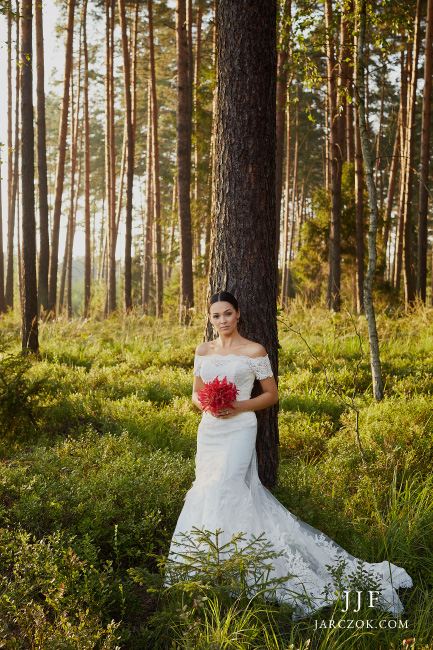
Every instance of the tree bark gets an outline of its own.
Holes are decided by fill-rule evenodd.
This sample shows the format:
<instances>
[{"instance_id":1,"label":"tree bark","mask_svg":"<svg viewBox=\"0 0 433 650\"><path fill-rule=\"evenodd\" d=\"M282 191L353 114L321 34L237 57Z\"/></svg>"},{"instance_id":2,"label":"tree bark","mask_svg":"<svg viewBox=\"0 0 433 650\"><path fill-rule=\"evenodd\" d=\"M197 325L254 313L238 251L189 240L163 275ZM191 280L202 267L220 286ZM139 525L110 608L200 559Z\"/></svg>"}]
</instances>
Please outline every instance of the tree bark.
<instances>
[{"instance_id":1,"label":"tree bark","mask_svg":"<svg viewBox=\"0 0 433 650\"><path fill-rule=\"evenodd\" d=\"M285 123L286 109L285 110L287 91L287 75L286 64L288 59L288 55L286 39L286 29L290 29L291 5L291 0L284 0L283 7L283 13L280 28L280 32L279 45L277 57L277 87L276 94L277 98L276 121L276 206L277 231L279 234L281 227L281 208L283 181L283 160ZM280 238L278 235L276 243L276 263L278 268Z\"/></svg>"},{"instance_id":2,"label":"tree bark","mask_svg":"<svg viewBox=\"0 0 433 650\"><path fill-rule=\"evenodd\" d=\"M288 251L289 233L290 211L290 187L291 165L291 117L290 102L287 102L286 131L286 166L285 183L286 191L285 208L283 232L283 244L282 267L281 296L281 305L284 309L288 307L288 284L289 264Z\"/></svg>"},{"instance_id":3,"label":"tree bark","mask_svg":"<svg viewBox=\"0 0 433 650\"><path fill-rule=\"evenodd\" d=\"M153 195L152 160L153 156L152 149L152 126L153 122L152 113L152 83L149 76L148 95L148 112L147 135L146 180L146 197L145 218L143 226L143 258L142 281L142 308L143 314L148 314L149 306L150 283L151 263L151 246L152 236L151 238L153 220L154 204Z\"/></svg>"},{"instance_id":4,"label":"tree bark","mask_svg":"<svg viewBox=\"0 0 433 650\"><path fill-rule=\"evenodd\" d=\"M69 88L72 63L75 0L68 0L67 5L67 31L65 53L65 63L63 96L59 130L58 157L56 175L55 195L51 243L49 277L49 310L54 317L56 312L57 290L58 252L64 176L69 102Z\"/></svg>"},{"instance_id":5,"label":"tree bark","mask_svg":"<svg viewBox=\"0 0 433 650\"><path fill-rule=\"evenodd\" d=\"M212 209L211 265L209 295L221 290L227 290L237 296L244 321L241 334L264 345L270 357L274 375L278 378L278 338L276 318L277 287L275 262L276 216L275 172L276 128L276 3L272 0L253 3L243 0L218 0L217 7L218 98L216 104L216 127L214 179ZM257 412L258 424L257 448L260 478L267 486L276 484L278 457L277 450L278 440L277 405ZM213 337L208 328L205 334L208 340ZM255 385L253 395L259 393Z\"/></svg>"},{"instance_id":6,"label":"tree bark","mask_svg":"<svg viewBox=\"0 0 433 650\"><path fill-rule=\"evenodd\" d=\"M400 144L400 130L398 126L397 128L394 143L391 165L390 169L388 186L386 204L386 210L383 237L383 274L385 280L387 265L387 252L389 237L391 230L391 224L392 210L394 199L396 185Z\"/></svg>"},{"instance_id":7,"label":"tree bark","mask_svg":"<svg viewBox=\"0 0 433 650\"><path fill-rule=\"evenodd\" d=\"M127 138L127 174L125 228L125 251L124 274L124 312L129 313L132 308L132 236L132 201L134 169L134 141L132 111L131 86L131 64L126 21L125 0L118 0L119 17L122 35L122 47L124 79L124 92L125 114Z\"/></svg>"},{"instance_id":8,"label":"tree bark","mask_svg":"<svg viewBox=\"0 0 433 650\"><path fill-rule=\"evenodd\" d=\"M408 79L410 72L411 58L411 46L407 53L406 63L404 60L404 51L401 56L401 112L399 124L400 130L400 141L401 159L399 185L399 196L396 235L396 248L393 277L393 283L398 295L400 291L401 274L403 254L404 216L404 202L405 178L407 167L405 155L406 150L407 132L407 107L408 85Z\"/></svg>"},{"instance_id":9,"label":"tree bark","mask_svg":"<svg viewBox=\"0 0 433 650\"><path fill-rule=\"evenodd\" d=\"M8 109L7 114L7 205L8 239L10 227L12 206L13 166L12 133L12 114L13 110L12 87L12 5L11 1L7 11L8 52L7 67ZM4 293L4 305L2 311L7 309L7 298L5 289L3 289L4 283L4 278L3 276L2 286L2 290ZM1 250L2 264L1 271L4 276L3 243L3 232L2 234L2 243Z\"/></svg>"},{"instance_id":10,"label":"tree bark","mask_svg":"<svg viewBox=\"0 0 433 650\"><path fill-rule=\"evenodd\" d=\"M21 32L21 124L22 146L22 255L23 266L22 307L22 348L38 352L38 316L37 293L36 264L36 232L34 186L34 135L33 112L33 76L32 67L33 57L32 34L32 4L26 0L22 0L20 12Z\"/></svg>"},{"instance_id":11,"label":"tree bark","mask_svg":"<svg viewBox=\"0 0 433 650\"><path fill-rule=\"evenodd\" d=\"M156 277L156 314L157 318L162 318L163 307L162 302L163 291L162 262L159 256L161 252L161 225L160 221L161 217L160 198L159 161L158 126L158 109L156 87L155 60L154 49L152 0L147 0L149 23L149 43L150 65L151 84L152 100L152 145L153 179L154 213L156 224L156 243L157 259L156 264L157 268Z\"/></svg>"},{"instance_id":12,"label":"tree bark","mask_svg":"<svg viewBox=\"0 0 433 650\"><path fill-rule=\"evenodd\" d=\"M176 22L177 66L177 154L178 202L179 236L180 262L180 291L179 324L189 324L191 319L190 309L194 306L192 260L191 214L190 207L191 161L191 130L190 125L191 117L189 109L189 53L187 33L186 10L186 0L177 0Z\"/></svg>"},{"instance_id":13,"label":"tree bark","mask_svg":"<svg viewBox=\"0 0 433 650\"><path fill-rule=\"evenodd\" d=\"M7 241L6 274L5 297L7 308L13 310L14 302L14 245L15 217L17 201L18 187L19 144L19 119L20 97L20 67L19 63L20 59L19 49L20 45L19 8L19 4L20 0L16 0L16 12L17 16L16 23L16 77L15 100L15 122L13 174L11 176L11 193L10 202L8 202L8 232Z\"/></svg>"},{"instance_id":14,"label":"tree bark","mask_svg":"<svg viewBox=\"0 0 433 650\"><path fill-rule=\"evenodd\" d=\"M106 0L105 14L106 22L106 53L105 96L105 119L106 123L105 136L105 172L107 215L107 284L105 312L107 316L116 310L116 262L115 258L116 248L116 224L115 201L115 158L114 135L114 108L113 51L114 9L114 0Z\"/></svg>"},{"instance_id":15,"label":"tree bark","mask_svg":"<svg viewBox=\"0 0 433 650\"><path fill-rule=\"evenodd\" d=\"M373 280L376 267L377 255L376 247L378 212L376 187L374 181L374 175L367 130L367 123L365 105L365 73L364 56L367 13L366 8L366 0L357 0L359 27L359 33L357 41L357 69L356 73L357 93L357 107L363 158L365 169L369 200L370 218L368 236L368 262L364 285L364 296L365 310L368 328L370 351L370 361L372 376L374 397L378 401L383 399L383 387L377 330L373 298Z\"/></svg>"},{"instance_id":16,"label":"tree bark","mask_svg":"<svg viewBox=\"0 0 433 650\"><path fill-rule=\"evenodd\" d=\"M0 314L6 312L6 307L4 289L4 267L3 244L3 233L2 210L1 181L0 183ZM2 160L0 155L0 180L1 178L1 172Z\"/></svg>"},{"instance_id":17,"label":"tree bark","mask_svg":"<svg viewBox=\"0 0 433 650\"><path fill-rule=\"evenodd\" d=\"M331 31L332 27L332 0L325 0L325 21L327 34L326 41L329 109L330 123L330 143L329 148L331 168L331 212L329 246L329 269L327 299L328 306L335 311L340 311L341 242L340 244L341 201L342 144L339 112L338 111L337 80L338 76Z\"/></svg>"},{"instance_id":18,"label":"tree bark","mask_svg":"<svg viewBox=\"0 0 433 650\"><path fill-rule=\"evenodd\" d=\"M40 241L38 277L38 300L40 312L48 312L49 261L49 224L48 201L47 164L46 141L45 96L44 71L44 48L43 25L43 9L41 0L35 0L36 49L37 53L37 125L38 161L39 219Z\"/></svg>"},{"instance_id":19,"label":"tree bark","mask_svg":"<svg viewBox=\"0 0 433 650\"><path fill-rule=\"evenodd\" d=\"M417 73L420 44L420 27L422 0L417 0L416 11L415 24L414 28L413 57L411 68L411 76L408 95L407 120L407 133L405 153L406 169L404 188L403 217L404 228L403 247L403 261L405 302L406 306L413 304L416 296L414 271L412 257L412 204L413 182L414 137L416 101Z\"/></svg>"},{"instance_id":20,"label":"tree bark","mask_svg":"<svg viewBox=\"0 0 433 650\"><path fill-rule=\"evenodd\" d=\"M427 0L427 16L425 46L424 81L422 115L421 157L420 166L420 186L419 203L418 226L418 262L417 285L417 292L421 300L425 303L426 299L427 267L427 247L428 233L427 228L429 181L430 140L431 99L432 79L433 35L433 0Z\"/></svg>"},{"instance_id":21,"label":"tree bark","mask_svg":"<svg viewBox=\"0 0 433 650\"><path fill-rule=\"evenodd\" d=\"M359 315L364 309L364 213L363 209L364 183L363 159L360 130L359 116L357 111L355 118L355 195L356 217L356 309ZM355 77L357 74L356 66L357 64L357 59L355 62Z\"/></svg>"},{"instance_id":22,"label":"tree bark","mask_svg":"<svg viewBox=\"0 0 433 650\"><path fill-rule=\"evenodd\" d=\"M89 87L89 63L87 37L87 0L83 0L82 13L83 37L84 73L84 95L83 99L84 103L83 110L85 140L84 151L85 172L84 187L85 200L84 213L85 239L84 287L84 309L83 314L84 318L89 318L90 312L91 280L91 250L90 205L90 134L89 111L89 99L88 95Z\"/></svg>"},{"instance_id":23,"label":"tree bark","mask_svg":"<svg viewBox=\"0 0 433 650\"><path fill-rule=\"evenodd\" d=\"M201 39L203 12L202 0L199 0L196 17L196 46L194 92L194 112L195 116L194 123L195 136L194 143L194 199L197 205L201 195L199 176L200 157L199 142L201 135L199 115L200 109L200 78L201 56Z\"/></svg>"}]
</instances>

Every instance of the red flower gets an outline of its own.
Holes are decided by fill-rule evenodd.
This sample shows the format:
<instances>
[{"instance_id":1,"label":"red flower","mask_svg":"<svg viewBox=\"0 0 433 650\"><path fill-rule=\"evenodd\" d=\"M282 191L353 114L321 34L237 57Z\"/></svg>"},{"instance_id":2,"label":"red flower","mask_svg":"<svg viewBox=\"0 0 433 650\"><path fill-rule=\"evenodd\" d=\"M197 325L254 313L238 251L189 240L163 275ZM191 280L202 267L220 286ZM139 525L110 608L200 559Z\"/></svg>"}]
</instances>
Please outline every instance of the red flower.
<instances>
[{"instance_id":1,"label":"red flower","mask_svg":"<svg viewBox=\"0 0 433 650\"><path fill-rule=\"evenodd\" d=\"M205 388L198 392L198 398L202 406L204 411L210 411L215 416L217 415L219 410L222 408L228 407L234 409L230 402L236 401L236 397L239 391L236 387L234 383L228 382L225 376L222 381L217 377L211 382L205 383Z\"/></svg>"}]
</instances>

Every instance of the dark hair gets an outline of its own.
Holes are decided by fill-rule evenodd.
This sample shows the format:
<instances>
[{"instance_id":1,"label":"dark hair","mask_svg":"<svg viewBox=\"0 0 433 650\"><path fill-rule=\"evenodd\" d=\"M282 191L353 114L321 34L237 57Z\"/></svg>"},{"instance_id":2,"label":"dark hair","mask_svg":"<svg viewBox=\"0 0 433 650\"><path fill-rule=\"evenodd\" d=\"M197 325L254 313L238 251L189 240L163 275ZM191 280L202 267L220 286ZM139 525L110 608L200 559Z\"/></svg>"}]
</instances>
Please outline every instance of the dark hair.
<instances>
[{"instance_id":1,"label":"dark hair","mask_svg":"<svg viewBox=\"0 0 433 650\"><path fill-rule=\"evenodd\" d=\"M238 303L235 297L230 293L226 291L220 291L220 292L213 294L209 301L208 308L209 313L210 306L216 302L220 301L224 301L228 302L233 305L236 311L239 309Z\"/></svg>"}]
</instances>

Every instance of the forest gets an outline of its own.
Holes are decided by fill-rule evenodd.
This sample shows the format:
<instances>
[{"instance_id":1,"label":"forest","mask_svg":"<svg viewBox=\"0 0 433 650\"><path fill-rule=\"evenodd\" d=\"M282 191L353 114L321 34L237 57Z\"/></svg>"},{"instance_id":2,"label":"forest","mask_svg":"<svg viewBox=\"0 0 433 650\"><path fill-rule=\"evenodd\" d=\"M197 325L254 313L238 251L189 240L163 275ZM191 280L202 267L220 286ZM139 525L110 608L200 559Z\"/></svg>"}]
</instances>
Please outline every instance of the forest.
<instances>
[{"instance_id":1,"label":"forest","mask_svg":"<svg viewBox=\"0 0 433 650\"><path fill-rule=\"evenodd\" d=\"M430 215L433 0L34 0L0 0L0 339L0 646L10 650L307 650L433 650L433 362L433 235ZM414 586L398 590L405 611L400 618L363 606L347 613L341 599L305 620L294 622L290 605L249 593L248 578L275 558L266 544L256 540L244 553L233 539L228 562L208 530L192 557L199 577L185 576L169 588L164 582L164 568L173 530L194 476L197 430L201 415L191 401L193 358L198 343L215 339L206 310L210 296L223 289L239 299L241 335L265 345L278 386L279 403L258 412L257 453L260 479L287 509L366 562L392 562L408 571ZM364 593L377 588L373 576L352 573L349 588ZM343 590L341 571L332 575ZM256 380L251 397L261 393Z\"/></svg>"},{"instance_id":2,"label":"forest","mask_svg":"<svg viewBox=\"0 0 433 650\"><path fill-rule=\"evenodd\" d=\"M166 2L98 3L72 1L59 5L57 41L64 60L57 63L63 78L45 79L43 13L51 8L43 3L34 5L33 41L20 44L20 7L3 0L1 6L7 26L7 81L7 139L2 148L3 229L0 233L0 311L19 308L28 284L32 311L44 315L90 315L135 310L161 318L164 304L178 294L180 322L206 290L206 278L213 273L211 254L212 223L217 209L215 144L217 115L216 50L216 3L190 0L177 6ZM275 176L278 268L277 293L281 306L298 294L313 302L320 301L338 311L341 303L360 314L364 306L364 279L368 257L367 236L370 212L357 106L356 58L357 18L354 2L285 2L277 7L276 145ZM364 60L366 134L377 197L377 248L376 291L386 306L431 301L431 247L429 229L432 17L428 2L368 3ZM20 117L26 106L24 74L28 57L33 59L34 119L27 127ZM28 182L22 184L21 161L30 154L36 163ZM25 188L33 186L35 199L29 225L25 216ZM32 143L22 135L25 128L32 130L33 152L20 149ZM74 259L79 259L80 283L73 274Z\"/></svg>"}]
</instances>

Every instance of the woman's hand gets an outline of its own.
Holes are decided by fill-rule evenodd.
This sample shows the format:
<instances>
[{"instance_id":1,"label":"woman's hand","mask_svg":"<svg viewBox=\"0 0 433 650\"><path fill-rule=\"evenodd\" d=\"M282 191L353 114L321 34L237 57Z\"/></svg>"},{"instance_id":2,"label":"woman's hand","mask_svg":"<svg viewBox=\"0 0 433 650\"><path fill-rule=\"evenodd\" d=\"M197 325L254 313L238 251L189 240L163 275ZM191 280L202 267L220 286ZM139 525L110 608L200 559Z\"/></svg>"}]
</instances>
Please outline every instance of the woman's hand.
<instances>
[{"instance_id":1,"label":"woman's hand","mask_svg":"<svg viewBox=\"0 0 433 650\"><path fill-rule=\"evenodd\" d=\"M232 417L241 413L245 411L245 403L242 401L235 401L230 404L235 408L231 408L227 406L220 409L215 417L224 419Z\"/></svg>"}]
</instances>

